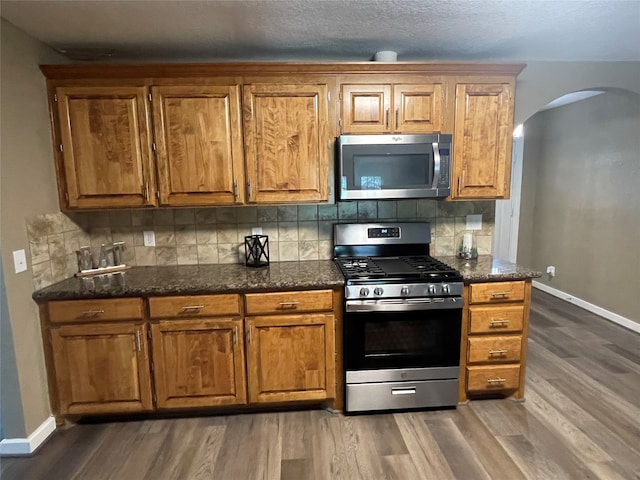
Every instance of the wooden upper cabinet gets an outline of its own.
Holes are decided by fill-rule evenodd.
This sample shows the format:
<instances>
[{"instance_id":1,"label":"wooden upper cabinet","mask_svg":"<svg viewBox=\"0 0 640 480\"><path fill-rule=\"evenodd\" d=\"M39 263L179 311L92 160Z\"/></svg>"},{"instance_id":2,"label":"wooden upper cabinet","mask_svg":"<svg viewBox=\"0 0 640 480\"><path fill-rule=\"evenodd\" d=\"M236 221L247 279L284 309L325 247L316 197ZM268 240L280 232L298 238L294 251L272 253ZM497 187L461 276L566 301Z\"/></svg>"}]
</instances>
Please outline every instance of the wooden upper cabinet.
<instances>
[{"instance_id":1,"label":"wooden upper cabinet","mask_svg":"<svg viewBox=\"0 0 640 480\"><path fill-rule=\"evenodd\" d=\"M150 162L151 147L145 87L127 86L78 86L55 88L57 111L59 120L62 164L59 173L65 177L59 188L66 189L66 208L96 208L137 207L154 205L155 185Z\"/></svg>"},{"instance_id":2,"label":"wooden upper cabinet","mask_svg":"<svg viewBox=\"0 0 640 480\"><path fill-rule=\"evenodd\" d=\"M442 132L443 114L443 105L444 101L442 84L408 85L394 85L394 117L394 131L402 133L411 133L415 134L437 132Z\"/></svg>"},{"instance_id":3,"label":"wooden upper cabinet","mask_svg":"<svg viewBox=\"0 0 640 480\"><path fill-rule=\"evenodd\" d=\"M170 206L189 205L221 205L242 203L244 189L242 132L241 126L239 88L236 84L217 86L156 86L151 88L159 188L160 205Z\"/></svg>"},{"instance_id":4,"label":"wooden upper cabinet","mask_svg":"<svg viewBox=\"0 0 640 480\"><path fill-rule=\"evenodd\" d=\"M278 203L319 202L328 200L329 137L328 132L328 88L326 84L249 84L244 86L244 124L246 163L247 199L249 203Z\"/></svg>"},{"instance_id":5,"label":"wooden upper cabinet","mask_svg":"<svg viewBox=\"0 0 640 480\"><path fill-rule=\"evenodd\" d=\"M456 102L453 153L453 173L451 198L458 199L508 198L510 186L513 121L513 83L457 83L456 88Z\"/></svg>"},{"instance_id":6,"label":"wooden upper cabinet","mask_svg":"<svg viewBox=\"0 0 640 480\"><path fill-rule=\"evenodd\" d=\"M342 84L341 89L342 106L341 121L342 133L385 133L390 132L391 85L374 85Z\"/></svg>"},{"instance_id":7,"label":"wooden upper cabinet","mask_svg":"<svg viewBox=\"0 0 640 480\"><path fill-rule=\"evenodd\" d=\"M74 325L67 325L51 329L51 337L61 414L95 414L147 411L153 408L145 327L139 324L121 322Z\"/></svg>"},{"instance_id":8,"label":"wooden upper cabinet","mask_svg":"<svg viewBox=\"0 0 640 480\"><path fill-rule=\"evenodd\" d=\"M342 84L341 89L342 106L341 115L341 127L342 133L359 133L366 134L399 133L416 134L442 131L443 117L443 86L440 82L431 84L382 84L378 85L360 84Z\"/></svg>"}]
</instances>

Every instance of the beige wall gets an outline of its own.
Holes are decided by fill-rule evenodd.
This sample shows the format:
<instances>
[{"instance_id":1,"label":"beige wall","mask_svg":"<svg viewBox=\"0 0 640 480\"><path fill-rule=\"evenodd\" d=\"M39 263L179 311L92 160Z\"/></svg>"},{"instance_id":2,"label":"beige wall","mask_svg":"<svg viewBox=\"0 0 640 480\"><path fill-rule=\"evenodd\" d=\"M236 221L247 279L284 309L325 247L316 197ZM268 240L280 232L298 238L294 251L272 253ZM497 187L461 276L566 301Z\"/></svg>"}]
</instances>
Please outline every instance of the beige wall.
<instances>
[{"instance_id":1,"label":"beige wall","mask_svg":"<svg viewBox=\"0 0 640 480\"><path fill-rule=\"evenodd\" d=\"M640 187L640 95L629 92L610 92L566 106L538 113L525 123L524 169L518 262L525 262L537 270L546 271L547 264L557 266L557 276L553 279L543 276L542 282L627 318L640 323L640 276Z\"/></svg>"},{"instance_id":2,"label":"beige wall","mask_svg":"<svg viewBox=\"0 0 640 480\"><path fill-rule=\"evenodd\" d=\"M640 94L640 62L529 62L517 79L515 114L515 125L523 123L549 102L565 94L586 89L597 89L601 87L625 89Z\"/></svg>"},{"instance_id":3,"label":"beige wall","mask_svg":"<svg viewBox=\"0 0 640 480\"><path fill-rule=\"evenodd\" d=\"M42 63L61 63L64 59L2 19L1 28L1 127L0 234L8 308L15 353L15 363L20 391L13 394L20 395L24 413L3 411L4 436L8 438L24 437L34 431L50 415L37 307L31 298L33 285L29 262L29 272L14 274L12 251L22 249L29 253L25 222L25 217L58 210L45 85L45 80L37 66Z\"/></svg>"}]
</instances>

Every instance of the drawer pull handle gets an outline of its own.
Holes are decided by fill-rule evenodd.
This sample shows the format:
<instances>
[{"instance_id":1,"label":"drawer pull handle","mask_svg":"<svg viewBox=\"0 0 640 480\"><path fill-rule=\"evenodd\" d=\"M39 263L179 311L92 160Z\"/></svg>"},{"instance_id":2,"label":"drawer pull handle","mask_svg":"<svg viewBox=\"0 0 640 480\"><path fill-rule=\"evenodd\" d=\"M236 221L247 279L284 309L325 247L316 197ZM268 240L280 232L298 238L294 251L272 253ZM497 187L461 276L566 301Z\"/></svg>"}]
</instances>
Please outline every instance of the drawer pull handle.
<instances>
[{"instance_id":1,"label":"drawer pull handle","mask_svg":"<svg viewBox=\"0 0 640 480\"><path fill-rule=\"evenodd\" d=\"M97 315L105 313L105 311L103 310L87 310L82 313L83 316L97 316Z\"/></svg>"},{"instance_id":2,"label":"drawer pull handle","mask_svg":"<svg viewBox=\"0 0 640 480\"><path fill-rule=\"evenodd\" d=\"M492 384L499 383L503 383L507 380L506 379L498 377L496 378L489 378L487 381L487 383Z\"/></svg>"},{"instance_id":3,"label":"drawer pull handle","mask_svg":"<svg viewBox=\"0 0 640 480\"><path fill-rule=\"evenodd\" d=\"M491 296L494 297L503 296L507 296L511 294L513 292L509 291L505 291L501 292L495 292L491 293Z\"/></svg>"},{"instance_id":4,"label":"drawer pull handle","mask_svg":"<svg viewBox=\"0 0 640 480\"><path fill-rule=\"evenodd\" d=\"M391 392L393 396L394 395L407 395L416 394L416 388L414 387L402 387L400 388L392 388Z\"/></svg>"},{"instance_id":5,"label":"drawer pull handle","mask_svg":"<svg viewBox=\"0 0 640 480\"><path fill-rule=\"evenodd\" d=\"M205 305L191 305L189 306L184 306L183 305L182 310L187 311L199 310L205 307L203 306Z\"/></svg>"},{"instance_id":6,"label":"drawer pull handle","mask_svg":"<svg viewBox=\"0 0 640 480\"><path fill-rule=\"evenodd\" d=\"M291 307L289 308L294 308L301 303L298 301L291 301L289 302L280 302L279 305L284 308Z\"/></svg>"},{"instance_id":7,"label":"drawer pull handle","mask_svg":"<svg viewBox=\"0 0 640 480\"><path fill-rule=\"evenodd\" d=\"M490 350L489 353L491 355L503 355L507 353L508 351L508 349L501 349L497 350Z\"/></svg>"},{"instance_id":8,"label":"drawer pull handle","mask_svg":"<svg viewBox=\"0 0 640 480\"><path fill-rule=\"evenodd\" d=\"M509 324L509 320L491 320L490 322L490 326L493 327L497 327L506 326Z\"/></svg>"}]
</instances>

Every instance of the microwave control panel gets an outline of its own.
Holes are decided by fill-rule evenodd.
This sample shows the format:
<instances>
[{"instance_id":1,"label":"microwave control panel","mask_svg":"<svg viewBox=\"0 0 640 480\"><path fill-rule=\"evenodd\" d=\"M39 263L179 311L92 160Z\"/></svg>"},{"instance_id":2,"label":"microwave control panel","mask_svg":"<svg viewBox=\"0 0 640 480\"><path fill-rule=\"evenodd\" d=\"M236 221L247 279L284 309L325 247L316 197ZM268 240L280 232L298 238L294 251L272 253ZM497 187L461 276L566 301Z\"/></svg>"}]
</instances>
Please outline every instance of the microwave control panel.
<instances>
[{"instance_id":1,"label":"microwave control panel","mask_svg":"<svg viewBox=\"0 0 640 480\"><path fill-rule=\"evenodd\" d=\"M438 181L438 187L449 188L450 184L450 149L439 149L440 159L440 175Z\"/></svg>"}]
</instances>

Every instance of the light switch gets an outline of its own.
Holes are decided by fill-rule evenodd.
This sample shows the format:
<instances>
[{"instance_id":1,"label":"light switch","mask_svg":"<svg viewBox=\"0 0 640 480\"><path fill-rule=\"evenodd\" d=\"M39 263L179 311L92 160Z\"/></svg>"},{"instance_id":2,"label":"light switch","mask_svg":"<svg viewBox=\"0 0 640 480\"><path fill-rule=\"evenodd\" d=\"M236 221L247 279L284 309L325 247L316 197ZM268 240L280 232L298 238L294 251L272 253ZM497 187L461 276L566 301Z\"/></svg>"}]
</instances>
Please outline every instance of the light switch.
<instances>
[{"instance_id":1,"label":"light switch","mask_svg":"<svg viewBox=\"0 0 640 480\"><path fill-rule=\"evenodd\" d=\"M467 215L466 218L466 229L469 230L481 230L482 228L482 215L480 214L474 214L472 215Z\"/></svg>"},{"instance_id":2,"label":"light switch","mask_svg":"<svg viewBox=\"0 0 640 480\"><path fill-rule=\"evenodd\" d=\"M27 270L26 256L24 248L20 250L13 251L13 257L14 261L15 273L23 272Z\"/></svg>"},{"instance_id":3,"label":"light switch","mask_svg":"<svg viewBox=\"0 0 640 480\"><path fill-rule=\"evenodd\" d=\"M156 245L155 240L155 235L154 231L143 231L143 242L144 246L148 247L152 247Z\"/></svg>"}]
</instances>

